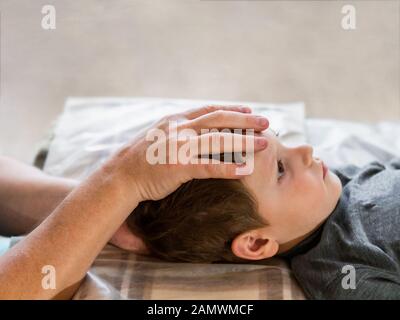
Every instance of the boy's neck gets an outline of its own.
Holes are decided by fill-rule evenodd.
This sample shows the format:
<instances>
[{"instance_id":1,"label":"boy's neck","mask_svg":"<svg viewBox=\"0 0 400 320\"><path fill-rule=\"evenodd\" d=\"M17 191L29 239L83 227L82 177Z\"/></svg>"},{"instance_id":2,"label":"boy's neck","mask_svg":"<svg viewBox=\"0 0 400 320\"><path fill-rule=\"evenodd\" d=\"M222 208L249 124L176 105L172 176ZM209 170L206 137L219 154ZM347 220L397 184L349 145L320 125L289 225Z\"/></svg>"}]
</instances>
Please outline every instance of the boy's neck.
<instances>
[{"instance_id":1,"label":"boy's neck","mask_svg":"<svg viewBox=\"0 0 400 320\"><path fill-rule=\"evenodd\" d=\"M304 235L289 241L285 243L279 245L278 255L284 253L288 251L306 239L311 235L317 230L321 227L320 226L326 221L324 221L321 223L315 228L308 233Z\"/></svg>"}]
</instances>

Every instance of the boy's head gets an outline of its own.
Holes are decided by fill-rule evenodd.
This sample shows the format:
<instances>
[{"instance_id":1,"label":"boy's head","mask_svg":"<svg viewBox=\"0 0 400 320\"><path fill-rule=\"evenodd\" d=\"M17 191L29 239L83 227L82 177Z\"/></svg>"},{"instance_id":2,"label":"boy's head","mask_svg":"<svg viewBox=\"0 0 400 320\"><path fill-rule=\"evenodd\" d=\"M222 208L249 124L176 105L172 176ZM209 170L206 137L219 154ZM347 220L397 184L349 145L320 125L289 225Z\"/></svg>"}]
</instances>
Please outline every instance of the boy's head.
<instances>
[{"instance_id":1,"label":"boy's head","mask_svg":"<svg viewBox=\"0 0 400 320\"><path fill-rule=\"evenodd\" d=\"M164 199L157 201L147 201L140 204L128 219L128 224L134 233L142 238L150 252L164 259L175 261L202 262L256 260L268 258L293 246L313 232L329 215L335 207L341 192L341 184L339 178L329 170L324 178L322 162L312 156L313 149L309 146L290 148L283 146L270 130L263 133L268 139L268 148L255 154L254 173L239 180L223 180L219 179L193 180L183 185L176 191Z\"/></svg>"}]
</instances>

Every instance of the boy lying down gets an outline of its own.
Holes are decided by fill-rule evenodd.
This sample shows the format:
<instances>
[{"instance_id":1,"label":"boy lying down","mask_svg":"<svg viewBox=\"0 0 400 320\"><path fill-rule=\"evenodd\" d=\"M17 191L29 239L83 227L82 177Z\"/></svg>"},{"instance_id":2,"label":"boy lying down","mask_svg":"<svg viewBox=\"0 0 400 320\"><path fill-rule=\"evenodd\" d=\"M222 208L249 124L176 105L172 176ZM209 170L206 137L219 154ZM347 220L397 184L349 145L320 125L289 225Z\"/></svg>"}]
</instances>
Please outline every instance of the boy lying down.
<instances>
[{"instance_id":1,"label":"boy lying down","mask_svg":"<svg viewBox=\"0 0 400 320\"><path fill-rule=\"evenodd\" d=\"M131 230L140 237L152 254L166 260L210 263L219 261L236 262L266 259L276 256L288 259L295 276L309 298L320 299L400 299L400 158L384 164L374 162L362 168L348 166L330 171L320 159L313 157L313 148L307 145L291 148L283 145L270 129L261 134L268 136L269 147L255 155L254 173L239 180L193 180L183 185L176 191L162 200L142 202L129 217L127 222Z\"/></svg>"}]
</instances>

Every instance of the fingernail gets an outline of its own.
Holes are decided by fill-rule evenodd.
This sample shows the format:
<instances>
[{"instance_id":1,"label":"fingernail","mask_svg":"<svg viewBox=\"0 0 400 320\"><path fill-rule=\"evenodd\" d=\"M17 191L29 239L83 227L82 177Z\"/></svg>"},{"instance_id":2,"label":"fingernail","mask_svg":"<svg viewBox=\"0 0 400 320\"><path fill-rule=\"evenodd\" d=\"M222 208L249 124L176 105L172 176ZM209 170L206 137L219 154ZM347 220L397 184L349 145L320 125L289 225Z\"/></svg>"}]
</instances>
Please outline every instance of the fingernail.
<instances>
[{"instance_id":1,"label":"fingernail","mask_svg":"<svg viewBox=\"0 0 400 320\"><path fill-rule=\"evenodd\" d=\"M258 138L257 140L257 144L262 147L268 146L267 145L268 143L266 139L264 138Z\"/></svg>"},{"instance_id":2,"label":"fingernail","mask_svg":"<svg viewBox=\"0 0 400 320\"><path fill-rule=\"evenodd\" d=\"M239 162L241 163L236 163L237 168L238 167L242 167L246 166L246 162Z\"/></svg>"},{"instance_id":3,"label":"fingernail","mask_svg":"<svg viewBox=\"0 0 400 320\"><path fill-rule=\"evenodd\" d=\"M263 126L267 126L268 122L269 121L265 118L261 117L259 117L257 121L257 122L259 125L265 127Z\"/></svg>"},{"instance_id":4,"label":"fingernail","mask_svg":"<svg viewBox=\"0 0 400 320\"><path fill-rule=\"evenodd\" d=\"M251 109L247 107L241 107L241 109L240 110L245 113L251 113Z\"/></svg>"}]
</instances>

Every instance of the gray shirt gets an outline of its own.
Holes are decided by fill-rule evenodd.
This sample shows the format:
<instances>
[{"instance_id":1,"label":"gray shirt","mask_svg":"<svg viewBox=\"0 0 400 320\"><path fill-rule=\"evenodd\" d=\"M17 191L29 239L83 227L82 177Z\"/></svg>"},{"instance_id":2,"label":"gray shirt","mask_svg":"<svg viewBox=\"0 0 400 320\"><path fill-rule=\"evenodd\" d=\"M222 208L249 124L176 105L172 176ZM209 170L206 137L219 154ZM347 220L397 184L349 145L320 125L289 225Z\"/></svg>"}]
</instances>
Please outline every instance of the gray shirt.
<instances>
[{"instance_id":1,"label":"gray shirt","mask_svg":"<svg viewBox=\"0 0 400 320\"><path fill-rule=\"evenodd\" d=\"M400 159L394 159L388 163L382 164L378 162L374 162L362 168L348 166L333 170L339 177L343 186L342 194L334 210L322 226L312 235L282 256L289 259L295 276L309 298L320 299L400 299Z\"/></svg>"}]
</instances>

